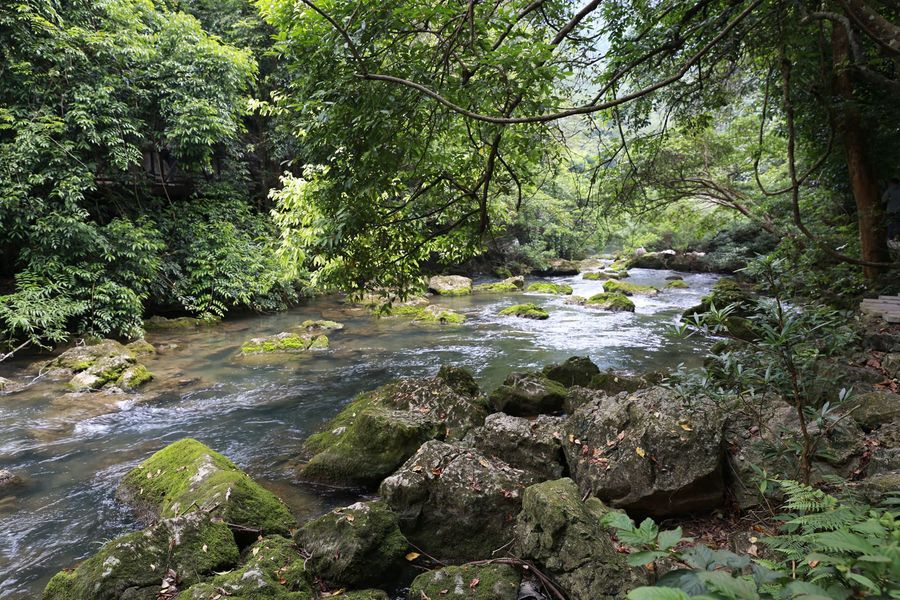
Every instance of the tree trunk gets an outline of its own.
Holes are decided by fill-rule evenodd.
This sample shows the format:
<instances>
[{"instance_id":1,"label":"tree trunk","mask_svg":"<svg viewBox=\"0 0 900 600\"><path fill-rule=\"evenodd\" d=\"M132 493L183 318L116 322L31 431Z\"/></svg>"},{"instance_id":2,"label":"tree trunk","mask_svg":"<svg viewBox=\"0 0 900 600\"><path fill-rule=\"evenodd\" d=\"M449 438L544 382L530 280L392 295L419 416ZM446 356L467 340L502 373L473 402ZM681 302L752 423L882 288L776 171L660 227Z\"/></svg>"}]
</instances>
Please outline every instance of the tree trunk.
<instances>
[{"instance_id":1,"label":"tree trunk","mask_svg":"<svg viewBox=\"0 0 900 600\"><path fill-rule=\"evenodd\" d=\"M870 165L865 155L866 141L858 110L855 105L854 86L851 64L850 42L847 32L842 24L834 22L832 32L832 43L834 78L833 83L835 95L841 100L837 112L837 124L842 140L848 167L851 189L857 208L861 254L862 260L874 262L889 262L886 231L878 186ZM864 267L864 275L871 280L882 270L876 267Z\"/></svg>"}]
</instances>

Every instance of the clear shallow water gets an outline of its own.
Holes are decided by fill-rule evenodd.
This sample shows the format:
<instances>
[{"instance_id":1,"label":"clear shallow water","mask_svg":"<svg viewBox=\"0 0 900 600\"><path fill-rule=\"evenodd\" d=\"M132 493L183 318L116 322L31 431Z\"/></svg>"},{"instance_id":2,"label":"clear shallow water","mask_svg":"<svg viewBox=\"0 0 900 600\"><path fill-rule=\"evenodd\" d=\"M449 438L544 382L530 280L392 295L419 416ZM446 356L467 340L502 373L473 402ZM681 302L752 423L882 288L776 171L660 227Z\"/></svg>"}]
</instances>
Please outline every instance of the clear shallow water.
<instances>
[{"instance_id":1,"label":"clear shallow water","mask_svg":"<svg viewBox=\"0 0 900 600\"><path fill-rule=\"evenodd\" d=\"M51 575L94 553L102 542L139 527L126 508L115 501L114 490L123 474L154 451L185 436L193 436L226 455L285 500L301 521L356 499L353 494L296 481L291 463L304 439L358 394L397 377L433 375L442 363L453 363L471 368L484 389L493 390L511 371L535 368L576 355L589 355L601 368L646 371L700 363L703 352L697 341L674 338L669 330L684 309L697 303L716 279L709 275L684 275L690 290L664 290L657 298L635 297L636 313L605 313L564 303L563 297L533 294L483 295L435 300L467 315L465 326L419 325L402 318L374 319L362 310L345 306L334 299L318 299L288 313L232 320L214 327L182 332L148 334L147 339L160 349L156 357L145 362L158 377L138 395L67 395L63 383L39 380L25 391L0 397L0 466L26 477L26 485L0 497L0 599L36 598ZM322 354L267 363L236 358L239 346L250 338L289 330L307 318L327 318L344 322L346 329L331 336L331 349ZM544 305L552 315L548 321L533 321L496 315L503 308L523 301ZM574 276L549 279L574 286L576 295L588 296L602 290L602 283ZM663 287L670 272L633 269L629 282ZM21 381L32 377L26 363L0 364L0 376Z\"/></svg>"}]
</instances>

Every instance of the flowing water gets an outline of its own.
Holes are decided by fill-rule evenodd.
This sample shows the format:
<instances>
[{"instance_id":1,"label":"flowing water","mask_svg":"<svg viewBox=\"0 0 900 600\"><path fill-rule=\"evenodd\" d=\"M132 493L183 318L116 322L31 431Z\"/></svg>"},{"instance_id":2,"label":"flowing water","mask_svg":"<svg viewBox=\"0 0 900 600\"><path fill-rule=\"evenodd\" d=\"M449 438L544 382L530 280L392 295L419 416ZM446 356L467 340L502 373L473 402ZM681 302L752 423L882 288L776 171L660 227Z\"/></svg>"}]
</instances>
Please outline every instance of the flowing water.
<instances>
[{"instance_id":1,"label":"flowing water","mask_svg":"<svg viewBox=\"0 0 900 600\"><path fill-rule=\"evenodd\" d=\"M465 326L421 325L402 318L376 319L333 298L320 298L287 313L230 320L216 326L193 330L150 334L146 338L160 350L156 357L144 361L158 377L137 395L67 394L63 383L38 380L24 391L0 397L0 466L25 477L25 485L0 492L0 599L36 598L51 575L94 553L103 542L140 526L113 494L123 473L158 449L185 436L193 436L226 455L285 500L301 521L358 498L351 492L327 489L296 481L292 464L304 439L356 395L398 377L433 375L442 363L453 363L471 368L484 389L492 390L512 371L532 369L576 355L588 355L601 367L629 371L645 371L697 364L702 358L701 341L675 337L670 328L684 309L697 303L716 279L708 275L684 275L690 290L665 290L655 298L633 297L637 312L612 314L564 304L562 297L531 294L482 295L434 300L467 315ZM264 362L236 358L240 345L250 338L289 330L308 318L326 318L344 322L346 329L331 336L331 350L314 355ZM496 315L504 306L531 301L545 306L552 316L547 321L533 321ZM570 284L583 297L602 291L602 283L574 277L550 278L553 282ZM633 269L629 281L663 287L670 272ZM34 378L27 364L0 364L0 375L20 382Z\"/></svg>"}]
</instances>

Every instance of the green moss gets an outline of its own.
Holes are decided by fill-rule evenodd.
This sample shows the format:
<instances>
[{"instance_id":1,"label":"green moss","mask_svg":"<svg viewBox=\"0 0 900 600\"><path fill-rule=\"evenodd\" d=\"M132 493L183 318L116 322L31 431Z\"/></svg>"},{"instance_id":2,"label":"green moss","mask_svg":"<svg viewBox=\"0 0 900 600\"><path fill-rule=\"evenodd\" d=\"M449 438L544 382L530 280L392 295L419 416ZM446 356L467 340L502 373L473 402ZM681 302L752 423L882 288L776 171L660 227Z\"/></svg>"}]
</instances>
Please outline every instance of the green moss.
<instances>
[{"instance_id":1,"label":"green moss","mask_svg":"<svg viewBox=\"0 0 900 600\"><path fill-rule=\"evenodd\" d=\"M405 564L404 557L411 546L401 532L397 515L382 501L358 502L347 507L337 509L307 523L297 532L296 539L308 557L307 567L313 575L326 581L333 585L355 587L386 582L394 577Z\"/></svg>"},{"instance_id":2,"label":"green moss","mask_svg":"<svg viewBox=\"0 0 900 600\"><path fill-rule=\"evenodd\" d=\"M493 283L488 283L475 285L473 288L473 293L508 293L521 291L519 287L512 283L506 282L497 282Z\"/></svg>"},{"instance_id":3,"label":"green moss","mask_svg":"<svg viewBox=\"0 0 900 600\"><path fill-rule=\"evenodd\" d=\"M573 289L571 286L564 284L559 284L544 282L534 283L526 287L526 291L540 293L552 294L569 295L573 293Z\"/></svg>"},{"instance_id":4,"label":"green moss","mask_svg":"<svg viewBox=\"0 0 900 600\"><path fill-rule=\"evenodd\" d=\"M261 338L255 338L242 345L240 351L242 355L253 355L273 353L300 353L309 350L328 348L329 342L327 336L320 334L300 334L284 332L272 336Z\"/></svg>"},{"instance_id":5,"label":"green moss","mask_svg":"<svg viewBox=\"0 0 900 600\"><path fill-rule=\"evenodd\" d=\"M635 284L634 283L611 280L604 283L604 291L609 293L618 292L627 295L648 295L652 296L657 294L659 291L656 287Z\"/></svg>"},{"instance_id":6,"label":"green moss","mask_svg":"<svg viewBox=\"0 0 900 600\"><path fill-rule=\"evenodd\" d=\"M120 375L116 381L116 385L124 389L134 389L152 380L154 376L143 364L137 364L127 369Z\"/></svg>"},{"instance_id":7,"label":"green moss","mask_svg":"<svg viewBox=\"0 0 900 600\"><path fill-rule=\"evenodd\" d=\"M426 322L446 324L460 324L465 322L465 316L446 308L435 305L431 305L419 311L421 312L413 319L418 322Z\"/></svg>"},{"instance_id":8,"label":"green moss","mask_svg":"<svg viewBox=\"0 0 900 600\"><path fill-rule=\"evenodd\" d=\"M672 289L685 289L690 288L688 284L682 280L672 280L667 283L666 287Z\"/></svg>"},{"instance_id":9,"label":"green moss","mask_svg":"<svg viewBox=\"0 0 900 600\"><path fill-rule=\"evenodd\" d=\"M521 580L521 574L514 568L508 565L496 564L474 565L451 566L421 574L411 584L409 598L445 598L449 600L461 599L472 600L516 600Z\"/></svg>"},{"instance_id":10,"label":"green moss","mask_svg":"<svg viewBox=\"0 0 900 600\"><path fill-rule=\"evenodd\" d=\"M143 339L139 339L126 345L125 348L129 351L136 357L140 358L141 357L151 356L156 354L156 350L154 346Z\"/></svg>"},{"instance_id":11,"label":"green moss","mask_svg":"<svg viewBox=\"0 0 900 600\"><path fill-rule=\"evenodd\" d=\"M499 314L503 316L514 316L524 318L539 320L544 320L549 318L549 313L541 307L535 304L517 304L501 310Z\"/></svg>"},{"instance_id":12,"label":"green moss","mask_svg":"<svg viewBox=\"0 0 900 600\"><path fill-rule=\"evenodd\" d=\"M104 545L98 553L81 563L72 571L59 573L51 579L43 593L43 600L119 600L127 590L148 588L154 594L158 592L161 580L169 568L175 570L183 584L190 585L217 571L228 569L238 563L239 553L232 532L226 524L212 521L208 516L196 513L183 517L163 520L145 530L124 535Z\"/></svg>"},{"instance_id":13,"label":"green moss","mask_svg":"<svg viewBox=\"0 0 900 600\"><path fill-rule=\"evenodd\" d=\"M304 564L305 558L291 540L278 536L268 536L256 542L244 552L244 560L238 569L217 575L209 581L195 585L177 596L175 600L211 600L218 597L237 598L244 600L309 600L313 594Z\"/></svg>"},{"instance_id":14,"label":"green moss","mask_svg":"<svg viewBox=\"0 0 900 600\"><path fill-rule=\"evenodd\" d=\"M200 509L207 510L233 524L258 529L266 533L285 533L295 525L295 521L284 504L270 492L259 485L227 458L195 440L187 438L167 446L127 473L123 481L121 490L123 496L154 516L168 517Z\"/></svg>"},{"instance_id":15,"label":"green moss","mask_svg":"<svg viewBox=\"0 0 900 600\"><path fill-rule=\"evenodd\" d=\"M587 272L582 274L582 279L587 280L602 280L609 279L609 276L607 274L599 272Z\"/></svg>"},{"instance_id":16,"label":"green moss","mask_svg":"<svg viewBox=\"0 0 900 600\"><path fill-rule=\"evenodd\" d=\"M633 302L622 293L614 292L604 292L593 295L585 301L585 305L610 311L617 312L635 312L635 306Z\"/></svg>"},{"instance_id":17,"label":"green moss","mask_svg":"<svg viewBox=\"0 0 900 600\"><path fill-rule=\"evenodd\" d=\"M323 334L313 337L307 348L308 350L327 349L329 346L329 338Z\"/></svg>"}]
</instances>

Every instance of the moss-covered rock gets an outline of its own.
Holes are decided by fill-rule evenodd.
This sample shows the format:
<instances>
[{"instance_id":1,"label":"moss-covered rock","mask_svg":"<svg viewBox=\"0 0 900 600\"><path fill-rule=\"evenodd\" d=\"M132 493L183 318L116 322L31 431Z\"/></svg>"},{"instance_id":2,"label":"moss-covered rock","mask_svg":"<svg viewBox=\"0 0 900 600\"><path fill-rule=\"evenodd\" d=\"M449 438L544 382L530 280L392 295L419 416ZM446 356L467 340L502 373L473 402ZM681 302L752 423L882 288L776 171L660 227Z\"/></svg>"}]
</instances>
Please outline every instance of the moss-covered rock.
<instances>
[{"instance_id":1,"label":"moss-covered rock","mask_svg":"<svg viewBox=\"0 0 900 600\"><path fill-rule=\"evenodd\" d=\"M567 387L576 386L588 386L593 377L600 373L600 369L587 357L574 356L569 358L564 362L559 364L546 366L542 372L547 378L560 383Z\"/></svg>"},{"instance_id":2,"label":"moss-covered rock","mask_svg":"<svg viewBox=\"0 0 900 600\"><path fill-rule=\"evenodd\" d=\"M456 312L451 309L437 305L429 305L418 312L413 321L419 322L449 324L461 324L465 322L465 316Z\"/></svg>"},{"instance_id":3,"label":"moss-covered rock","mask_svg":"<svg viewBox=\"0 0 900 600\"><path fill-rule=\"evenodd\" d=\"M602 272L586 272L581 274L583 280L605 280L610 278L606 273Z\"/></svg>"},{"instance_id":4,"label":"moss-covered rock","mask_svg":"<svg viewBox=\"0 0 900 600\"><path fill-rule=\"evenodd\" d=\"M239 352L244 356L269 354L302 353L313 350L328 348L329 340L324 334L316 333L305 333L301 334L288 332L284 332L270 336L254 338L242 345Z\"/></svg>"},{"instance_id":5,"label":"moss-covered rock","mask_svg":"<svg viewBox=\"0 0 900 600\"><path fill-rule=\"evenodd\" d=\"M469 370L463 367L459 367L452 365L442 365L437 374L437 378L441 379L452 389L461 395L473 398L480 398L481 394L480 387Z\"/></svg>"},{"instance_id":6,"label":"moss-covered rock","mask_svg":"<svg viewBox=\"0 0 900 600\"><path fill-rule=\"evenodd\" d=\"M580 271L580 267L579 263L570 260L562 259L554 259L549 262L547 267L536 271L537 275L548 276L568 276L577 275Z\"/></svg>"},{"instance_id":7,"label":"moss-covered rock","mask_svg":"<svg viewBox=\"0 0 900 600\"><path fill-rule=\"evenodd\" d=\"M498 564L489 564L485 565L467 565L446 567L421 574L411 583L408 600L421 600L422 598L460 600L516 600L522 576L516 569L508 565Z\"/></svg>"},{"instance_id":8,"label":"moss-covered rock","mask_svg":"<svg viewBox=\"0 0 900 600\"><path fill-rule=\"evenodd\" d=\"M167 446L127 473L120 488L121 497L151 517L169 517L197 510L207 511L231 524L265 533L285 534L297 524L287 508L278 498L255 482L227 458L194 439L187 438Z\"/></svg>"},{"instance_id":9,"label":"moss-covered rock","mask_svg":"<svg viewBox=\"0 0 900 600\"><path fill-rule=\"evenodd\" d=\"M359 502L350 506L336 509L304 525L296 534L296 540L308 557L307 566L311 573L333 585L355 587L384 583L393 578L404 564L404 557L409 549L409 543L400 531L397 517L383 501Z\"/></svg>"},{"instance_id":10,"label":"moss-covered rock","mask_svg":"<svg viewBox=\"0 0 900 600\"><path fill-rule=\"evenodd\" d=\"M227 570L238 563L239 552L232 533L226 524L212 520L209 515L196 512L181 517L165 519L144 530L122 536L104 545L97 554L78 565L74 570L60 572L51 579L43 593L42 600L119 600L123 598L154 598L168 570L174 571L183 585L188 586L199 581L215 572Z\"/></svg>"},{"instance_id":11,"label":"moss-covered rock","mask_svg":"<svg viewBox=\"0 0 900 600\"><path fill-rule=\"evenodd\" d=\"M148 331L193 329L218 323L218 319L201 319L189 317L168 318L156 315L149 318L144 321L144 329Z\"/></svg>"},{"instance_id":12,"label":"moss-covered rock","mask_svg":"<svg viewBox=\"0 0 900 600\"><path fill-rule=\"evenodd\" d=\"M887 391L882 390L862 394L853 399L853 404L858 406L852 414L853 418L861 425L867 429L874 429L879 427L883 424L900 421L900 395Z\"/></svg>"},{"instance_id":13,"label":"moss-covered rock","mask_svg":"<svg viewBox=\"0 0 900 600\"><path fill-rule=\"evenodd\" d=\"M623 392L633 393L641 389L656 385L662 381L663 375L659 373L653 373L645 375L634 375L611 370L607 370L599 373L593 376L587 387L604 392L608 395L613 395Z\"/></svg>"},{"instance_id":14,"label":"moss-covered rock","mask_svg":"<svg viewBox=\"0 0 900 600\"><path fill-rule=\"evenodd\" d=\"M335 331L339 331L344 329L344 324L335 321L323 319L319 319L317 320L306 320L301 323L300 328L310 332Z\"/></svg>"},{"instance_id":15,"label":"moss-covered rock","mask_svg":"<svg viewBox=\"0 0 900 600\"><path fill-rule=\"evenodd\" d=\"M685 272L704 273L716 271L704 253L691 252L681 253L670 250L665 250L660 252L650 252L631 257L627 262L627 268L639 268L663 270L668 269Z\"/></svg>"},{"instance_id":16,"label":"moss-covered rock","mask_svg":"<svg viewBox=\"0 0 900 600\"><path fill-rule=\"evenodd\" d=\"M684 311L682 317L690 322L700 321L700 325L704 323L702 316L714 306L719 310L732 306L733 311L725 323L726 330L734 337L745 340L752 340L756 338L753 324L746 317L750 315L756 304L749 291L732 279L724 278L716 282L708 295L704 296L700 304Z\"/></svg>"},{"instance_id":17,"label":"moss-covered rock","mask_svg":"<svg viewBox=\"0 0 900 600\"><path fill-rule=\"evenodd\" d=\"M565 386L540 374L528 373L511 373L505 380L503 384L491 393L489 397L489 403L495 411L502 412L515 416L532 416L540 414L553 414L561 412L567 392Z\"/></svg>"},{"instance_id":18,"label":"moss-covered rock","mask_svg":"<svg viewBox=\"0 0 900 600\"><path fill-rule=\"evenodd\" d=\"M466 277L455 275L440 275L431 277L428 286L429 291L438 295L449 296L457 296L468 295L472 293L472 280Z\"/></svg>"},{"instance_id":19,"label":"moss-covered rock","mask_svg":"<svg viewBox=\"0 0 900 600\"><path fill-rule=\"evenodd\" d=\"M390 596L385 591L374 589L370 589L366 590L360 590L346 591L333 596L329 596L329 600L390 600Z\"/></svg>"},{"instance_id":20,"label":"moss-covered rock","mask_svg":"<svg viewBox=\"0 0 900 600\"><path fill-rule=\"evenodd\" d=\"M457 442L452 444L434 440L422 445L417 452L392 475L384 480L379 490L382 497L399 517L401 530L413 544L441 560L463 561L489 557L492 551L508 543L512 533L509 524L519 512L522 488L534 482L530 474L514 468L498 459L485 456L473 449Z\"/></svg>"},{"instance_id":21,"label":"moss-covered rock","mask_svg":"<svg viewBox=\"0 0 900 600\"><path fill-rule=\"evenodd\" d=\"M124 390L133 390L152 380L154 376L143 364L136 364L123 371L116 381L116 385Z\"/></svg>"},{"instance_id":22,"label":"moss-covered rock","mask_svg":"<svg viewBox=\"0 0 900 600\"><path fill-rule=\"evenodd\" d=\"M663 388L653 388L625 396L601 396L577 409L566 422L563 444L570 472L584 494L589 493L617 507L657 517L665 517L715 508L723 503L725 486L723 473L724 453L723 435L724 415L716 406L699 398L693 399L690 410L670 391Z\"/></svg>"},{"instance_id":23,"label":"moss-covered rock","mask_svg":"<svg viewBox=\"0 0 900 600\"><path fill-rule=\"evenodd\" d=\"M658 294L659 290L653 286L641 285L622 281L610 280L603 283L604 292L611 293L617 292L627 296L636 295L654 296Z\"/></svg>"},{"instance_id":24,"label":"moss-covered rock","mask_svg":"<svg viewBox=\"0 0 900 600\"><path fill-rule=\"evenodd\" d=\"M155 347L144 339L140 339L126 345L125 348L133 354L137 358L147 357L155 355L156 351Z\"/></svg>"},{"instance_id":25,"label":"moss-covered rock","mask_svg":"<svg viewBox=\"0 0 900 600\"><path fill-rule=\"evenodd\" d=\"M609 533L600 522L608 510L601 501L591 497L583 502L578 488L572 480L567 478L535 484L525 490L522 508L515 525L516 539L513 551L517 556L535 562L564 589L572 600L610 600L622 598L631 589L647 583L647 577L641 570L627 566L624 554L618 553Z\"/></svg>"},{"instance_id":26,"label":"moss-covered rock","mask_svg":"<svg viewBox=\"0 0 900 600\"><path fill-rule=\"evenodd\" d=\"M257 541L244 551L241 566L226 573L218 574L205 582L194 585L179 594L174 600L215 600L221 598L239 598L247 600L308 600L314 596L305 567L305 558L294 543L290 540L280 536L267 536Z\"/></svg>"},{"instance_id":27,"label":"moss-covered rock","mask_svg":"<svg viewBox=\"0 0 900 600\"><path fill-rule=\"evenodd\" d=\"M684 280L679 279L669 281L666 285L666 288L671 289L687 289L690 287Z\"/></svg>"},{"instance_id":28,"label":"moss-covered rock","mask_svg":"<svg viewBox=\"0 0 900 600\"><path fill-rule=\"evenodd\" d=\"M524 288L524 276L516 276L514 277L509 277L499 282L486 283L473 286L473 293L510 293L520 291Z\"/></svg>"},{"instance_id":29,"label":"moss-covered rock","mask_svg":"<svg viewBox=\"0 0 900 600\"><path fill-rule=\"evenodd\" d=\"M535 480L556 479L562 476L566 468L561 442L563 418L544 415L531 419L511 416L503 413L494 413L486 418L483 426L475 429L467 435L464 441L486 456L495 457L511 466L531 474Z\"/></svg>"},{"instance_id":30,"label":"moss-covered rock","mask_svg":"<svg viewBox=\"0 0 900 600\"><path fill-rule=\"evenodd\" d=\"M572 286L564 284L559 284L547 282L539 282L529 285L525 290L529 292L548 294L566 295L570 295L574 292Z\"/></svg>"},{"instance_id":31,"label":"moss-covered rock","mask_svg":"<svg viewBox=\"0 0 900 600\"><path fill-rule=\"evenodd\" d=\"M502 316L512 316L536 320L544 320L549 318L549 313L541 307L535 304L518 304L505 308L498 313Z\"/></svg>"},{"instance_id":32,"label":"moss-covered rock","mask_svg":"<svg viewBox=\"0 0 900 600\"><path fill-rule=\"evenodd\" d=\"M451 377L445 378L399 380L359 396L326 425L323 430L307 439L304 448L310 459L300 470L300 477L339 485L374 486L412 456L422 443L431 439L460 439L471 429L482 423L487 411L472 381L463 381L463 377ZM465 390L475 391L474 396Z\"/></svg>"},{"instance_id":33,"label":"moss-covered rock","mask_svg":"<svg viewBox=\"0 0 900 600\"><path fill-rule=\"evenodd\" d=\"M52 377L71 377L67 386L75 392L98 390L107 386L118 385L128 388L135 388L152 379L152 375L144 366L139 364L134 353L115 340L103 340L95 344L77 346L66 351L58 357L42 366Z\"/></svg>"},{"instance_id":34,"label":"moss-covered rock","mask_svg":"<svg viewBox=\"0 0 900 600\"><path fill-rule=\"evenodd\" d=\"M595 308L612 312L635 312L635 306L633 302L623 294L619 292L604 292L593 295L585 300L584 305Z\"/></svg>"}]
</instances>

